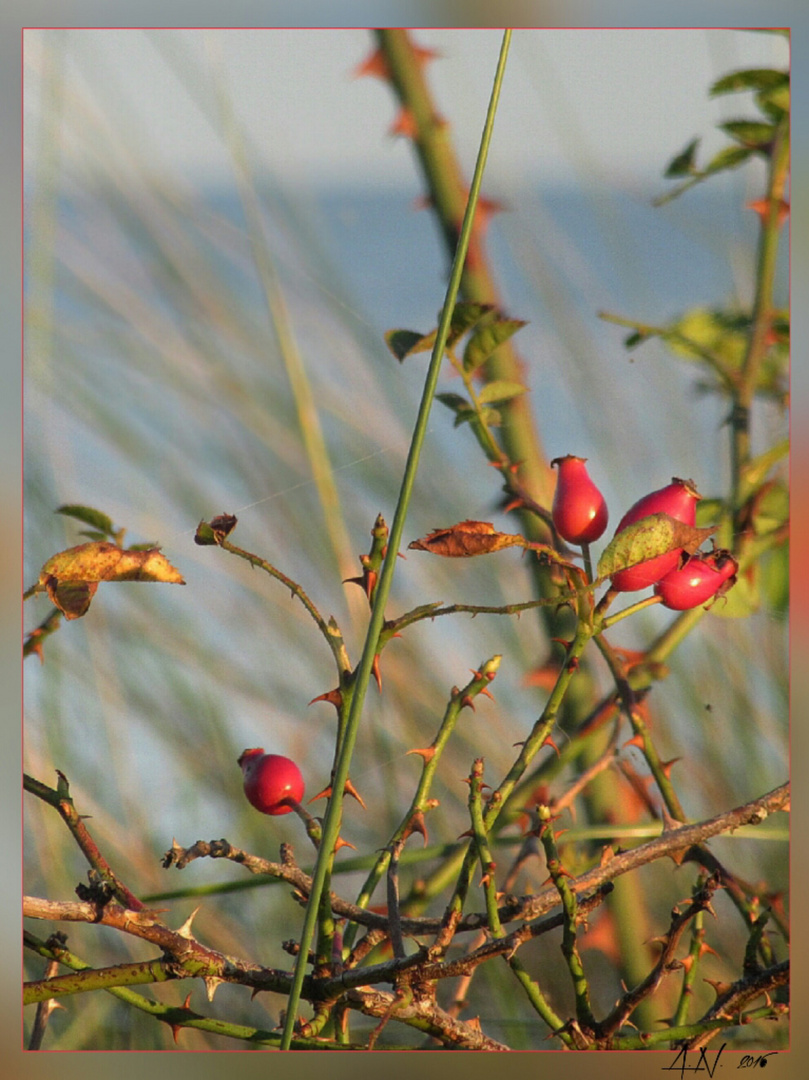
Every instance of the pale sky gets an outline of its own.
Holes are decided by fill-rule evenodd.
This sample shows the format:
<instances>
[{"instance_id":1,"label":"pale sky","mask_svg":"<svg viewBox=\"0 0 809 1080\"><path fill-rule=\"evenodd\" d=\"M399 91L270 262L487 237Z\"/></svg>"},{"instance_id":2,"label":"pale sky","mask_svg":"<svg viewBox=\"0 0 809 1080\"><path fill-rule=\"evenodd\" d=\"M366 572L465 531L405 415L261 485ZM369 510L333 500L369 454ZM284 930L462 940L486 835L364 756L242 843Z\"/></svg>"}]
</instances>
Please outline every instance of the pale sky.
<instances>
[{"instance_id":1,"label":"pale sky","mask_svg":"<svg viewBox=\"0 0 809 1080\"><path fill-rule=\"evenodd\" d=\"M414 168L406 141L387 135L396 111L389 87L376 79L355 79L352 72L373 46L367 29L268 29L250 30L31 30L25 32L25 153L28 166L35 163L41 128L44 43L61 59L62 158L93 174L96 139L87 135L97 123L158 172L178 170L197 181L230 177L232 170L227 150L205 112L206 104L216 116L214 70L222 71L235 113L263 163L282 182L327 181L395 184ZM576 177L632 184L634 178L659 177L666 162L693 137L701 135L705 157L726 142L714 124L750 110L742 94L708 100L708 87L718 76L738 67L787 64L788 44L777 36L730 30L527 29L515 30L489 162L490 173L508 174L510 181L564 181ZM425 29L413 31L418 43L442 53L427 69L440 111L452 121L455 140L465 167L471 173L503 33L497 29Z\"/></svg>"}]
</instances>

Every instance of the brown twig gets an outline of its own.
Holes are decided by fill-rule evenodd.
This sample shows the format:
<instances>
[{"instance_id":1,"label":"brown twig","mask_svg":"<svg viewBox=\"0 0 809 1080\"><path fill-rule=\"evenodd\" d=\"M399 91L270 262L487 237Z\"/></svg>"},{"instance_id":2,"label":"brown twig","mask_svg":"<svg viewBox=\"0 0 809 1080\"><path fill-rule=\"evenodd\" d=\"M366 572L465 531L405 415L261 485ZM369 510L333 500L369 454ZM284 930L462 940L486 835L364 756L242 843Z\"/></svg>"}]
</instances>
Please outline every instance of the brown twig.
<instances>
[{"instance_id":1,"label":"brown twig","mask_svg":"<svg viewBox=\"0 0 809 1080\"><path fill-rule=\"evenodd\" d=\"M57 789L51 788L32 777L24 774L24 789L55 808L67 825L91 867L109 887L112 892L123 905L131 910L137 911L143 909L144 905L119 879L102 855L97 845L84 824L83 818L76 809L70 796L67 780L62 772L58 772L59 780Z\"/></svg>"}]
</instances>

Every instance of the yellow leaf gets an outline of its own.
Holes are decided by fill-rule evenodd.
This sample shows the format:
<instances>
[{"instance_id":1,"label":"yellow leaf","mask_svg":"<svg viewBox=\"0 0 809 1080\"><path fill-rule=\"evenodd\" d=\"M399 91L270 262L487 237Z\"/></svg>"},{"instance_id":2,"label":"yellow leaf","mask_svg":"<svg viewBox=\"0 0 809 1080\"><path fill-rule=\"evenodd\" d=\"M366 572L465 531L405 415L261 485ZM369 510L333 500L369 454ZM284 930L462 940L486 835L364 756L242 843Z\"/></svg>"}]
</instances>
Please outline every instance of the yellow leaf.
<instances>
[{"instance_id":1,"label":"yellow leaf","mask_svg":"<svg viewBox=\"0 0 809 1080\"><path fill-rule=\"evenodd\" d=\"M157 548L140 551L123 549L109 542L93 541L59 552L46 562L40 573L39 584L45 587L51 600L68 619L81 617L88 609L100 581L147 581L186 584L180 574Z\"/></svg>"}]
</instances>

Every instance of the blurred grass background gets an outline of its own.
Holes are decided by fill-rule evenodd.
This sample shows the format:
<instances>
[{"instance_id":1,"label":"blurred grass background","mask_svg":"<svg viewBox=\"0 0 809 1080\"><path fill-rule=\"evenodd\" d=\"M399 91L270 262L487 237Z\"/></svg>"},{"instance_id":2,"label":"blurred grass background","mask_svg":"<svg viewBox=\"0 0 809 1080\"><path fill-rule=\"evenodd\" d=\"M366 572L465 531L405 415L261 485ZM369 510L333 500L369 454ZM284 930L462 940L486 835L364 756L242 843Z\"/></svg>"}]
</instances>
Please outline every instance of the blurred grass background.
<instances>
[{"instance_id":1,"label":"blurred grass background","mask_svg":"<svg viewBox=\"0 0 809 1080\"><path fill-rule=\"evenodd\" d=\"M199 98L233 163L234 183L222 202L149 156L148 134L133 131L130 104L107 95L74 32L34 32L27 78L38 83L42 111L27 122L40 151L26 190L26 585L53 552L81 541L78 525L52 513L62 503L94 504L127 529L128 542L157 541L188 581L186 588L102 585L88 616L47 639L44 664L26 662L25 769L50 784L60 768L105 855L138 895L243 878L236 867L199 861L178 875L159 868L169 844L221 837L272 859L287 839L304 865L309 857L297 818L263 819L243 799L236 757L248 745L295 756L312 795L327 784L334 726L330 705L306 703L335 684L328 654L299 605L270 580L219 551L193 545L196 522L227 510L240 517L235 542L272 560L341 624L356 662L365 622L361 592L342 580L357 573L376 513L392 514L424 368L417 359L399 367L384 347L382 333L393 325L429 330L442 296L443 259L427 215L412 213L416 184L378 202L373 191L354 191L338 215L315 181L290 191L273 174L271 158L245 140L214 50L197 66L167 31L153 39L185 92ZM550 197L493 160L490 182L511 209L492 224L490 249L506 283L511 314L531 321L516 343L528 361L532 400L549 455L582 453L610 501L613 523L637 496L677 475L693 476L706 496L719 493L726 474L721 409L693 392L694 373L652 346L630 366L614 329L594 322L594 310L635 299L627 315L652 320L674 316L665 293L649 296L644 259L666 268L666 248L648 251L645 230L627 224L626 206L658 192L615 188L582 153L572 125L563 122L584 197L602 229L589 245ZM467 827L463 778L474 756L485 756L488 776L500 778L545 698L525 677L549 655L536 619L484 617L421 624L385 650L382 695L372 692L351 773L371 812L349 805L344 833L363 853L382 846L408 803L419 765L405 751L429 744L453 684L494 653L505 655L494 696L466 715L444 764L430 840L449 842ZM787 770L786 626L766 609L747 621L707 618L671 661L672 674L652 695L655 731L661 756L684 758L677 780L687 811L696 819L744 801L782 782ZM468 516L510 524L498 511L498 486L464 431L437 405L407 532L411 538ZM729 270L703 302L750 295L753 225L741 206L757 194L754 174L723 179L723 213L697 195L674 205L667 221L693 243L695 268L712 252ZM302 914L282 887L204 898L194 929L204 943L273 966L291 966L279 943L296 935ZM500 603L527 598L526 566L512 550L482 561L446 564L412 552L400 566L390 607L397 613L430 600ZM99 994L55 1014L49 1038L61 1049L172 1049L170 1032ZM26 891L67 900L85 874L82 858L55 815L26 800ZM493 971L474 981L484 1028L516 1047L541 1048L542 1034L518 996L494 1016L488 1002L505 994ZM783 844L726 840L721 852L741 876L786 885ZM272 1028L284 1002L222 986L206 1012ZM109 963L145 955L140 944L91 927L70 927L70 948L90 961ZM656 610L615 630L615 643L637 647L669 618ZM661 921L676 896L652 868L643 880ZM440 102L452 124L479 127L460 99ZM773 410L763 412L765 445L784 429L785 419ZM223 1041L184 1031L183 1049L223 1048ZM744 947L729 918L719 922L729 956ZM199 901L172 900L169 922L179 926ZM46 616L49 603L37 599L24 612L28 630ZM555 964L556 946L542 944L530 956L545 969ZM187 986L155 987L155 997L180 1004ZM364 875L337 877L339 892L352 898ZM545 875L539 864L520 881L520 890L537 887ZM363 219L363 205L380 208L380 234ZM605 965L602 1006L616 994ZM391 287L379 289L380 265L391 267ZM65 142L79 144L82 154L62 155ZM347 73L362 55L345 55Z\"/></svg>"}]
</instances>

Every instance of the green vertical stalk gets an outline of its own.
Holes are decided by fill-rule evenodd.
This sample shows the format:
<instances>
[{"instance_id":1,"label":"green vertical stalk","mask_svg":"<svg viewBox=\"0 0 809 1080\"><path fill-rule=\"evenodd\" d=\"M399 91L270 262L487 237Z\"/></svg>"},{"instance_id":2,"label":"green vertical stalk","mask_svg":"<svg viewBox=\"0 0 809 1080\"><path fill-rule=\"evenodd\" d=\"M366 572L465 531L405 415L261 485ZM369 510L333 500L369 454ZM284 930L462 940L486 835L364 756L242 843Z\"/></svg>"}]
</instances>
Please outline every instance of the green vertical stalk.
<instances>
[{"instance_id":1,"label":"green vertical stalk","mask_svg":"<svg viewBox=\"0 0 809 1080\"><path fill-rule=\"evenodd\" d=\"M320 899L340 826L343 796L363 705L384 620L384 613L391 586L405 521L415 482L421 450L425 439L430 410L434 396L451 320L468 250L511 39L511 29L505 29L476 164L433 351L431 357L389 537L388 548L379 580L344 735L333 777L333 790L323 823L323 838L314 871L288 1003L281 1049L290 1049L309 951L315 927Z\"/></svg>"},{"instance_id":2,"label":"green vertical stalk","mask_svg":"<svg viewBox=\"0 0 809 1080\"><path fill-rule=\"evenodd\" d=\"M392 87L404 109L411 113L415 122L413 144L426 181L431 203L448 250L454 249L466 198L466 183L451 140L449 125L437 114L423 71L407 29L385 28L375 31ZM532 416L529 395L517 395L501 407L502 423L500 430L503 449L510 461L520 463L520 479L539 504L549 507L553 496L554 480ZM487 260L480 246L478 233L476 237L476 258L464 267L460 288L461 294L466 300L497 304L499 291ZM487 380L525 381L524 365L512 344L507 342L499 347L481 372ZM548 540L545 524L533 514L525 512L519 516L527 537L537 540Z\"/></svg>"},{"instance_id":3,"label":"green vertical stalk","mask_svg":"<svg viewBox=\"0 0 809 1080\"><path fill-rule=\"evenodd\" d=\"M750 458L750 414L755 394L759 370L767 349L767 336L771 328L772 307L779 241L780 206L788 173L790 153L789 121L787 117L779 126L775 136L768 166L767 193L768 212L762 220L757 254L756 281L750 332L740 377L733 390L731 414L731 457L732 477L731 508L738 527L743 471Z\"/></svg>"}]
</instances>

